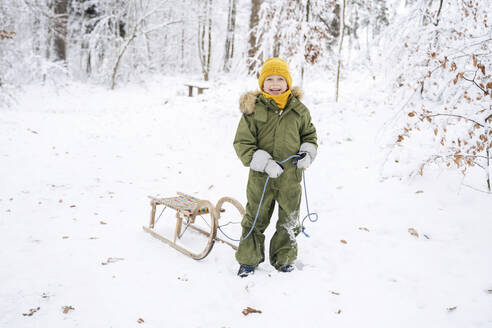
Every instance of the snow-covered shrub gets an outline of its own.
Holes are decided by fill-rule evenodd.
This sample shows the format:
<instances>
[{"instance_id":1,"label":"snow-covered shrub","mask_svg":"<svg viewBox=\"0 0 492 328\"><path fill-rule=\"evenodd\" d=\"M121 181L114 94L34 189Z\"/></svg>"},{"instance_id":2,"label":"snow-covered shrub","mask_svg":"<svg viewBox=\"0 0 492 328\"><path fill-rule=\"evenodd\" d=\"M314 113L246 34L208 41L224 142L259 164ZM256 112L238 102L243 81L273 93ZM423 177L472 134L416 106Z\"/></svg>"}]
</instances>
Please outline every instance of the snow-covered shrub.
<instances>
[{"instance_id":1,"label":"snow-covered shrub","mask_svg":"<svg viewBox=\"0 0 492 328\"><path fill-rule=\"evenodd\" d=\"M12 59L13 51L10 41L15 37L15 32L8 31L4 30L0 30L0 96L0 106L4 106L10 104L13 98L13 86L11 82L12 65L13 57Z\"/></svg>"},{"instance_id":2,"label":"snow-covered shrub","mask_svg":"<svg viewBox=\"0 0 492 328\"><path fill-rule=\"evenodd\" d=\"M491 113L492 87L491 73L492 67L492 29L488 21L492 8L486 1L467 0L434 2L430 7L428 1L417 1L391 28L386 46L390 50L385 57L386 62L392 63L390 73L394 95L393 100L399 110L391 124L393 143L386 168L393 170L398 166L410 168L410 172L399 171L398 174L423 174L427 165L431 164L458 169L464 174L468 173L472 167L483 167L488 177L490 170L489 152L492 145Z\"/></svg>"}]
</instances>

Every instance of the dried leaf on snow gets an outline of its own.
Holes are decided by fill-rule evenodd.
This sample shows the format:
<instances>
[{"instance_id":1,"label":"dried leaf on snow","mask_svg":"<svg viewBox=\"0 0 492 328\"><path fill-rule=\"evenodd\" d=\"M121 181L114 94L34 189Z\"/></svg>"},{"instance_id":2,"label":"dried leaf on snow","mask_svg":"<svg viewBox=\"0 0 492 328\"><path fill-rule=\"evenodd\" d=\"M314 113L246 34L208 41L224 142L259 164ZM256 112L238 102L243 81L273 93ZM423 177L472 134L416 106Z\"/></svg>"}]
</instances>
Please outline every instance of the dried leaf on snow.
<instances>
[{"instance_id":1,"label":"dried leaf on snow","mask_svg":"<svg viewBox=\"0 0 492 328\"><path fill-rule=\"evenodd\" d=\"M408 231L410 234L416 237L419 237L419 235L417 231L413 228L409 228Z\"/></svg>"},{"instance_id":2,"label":"dried leaf on snow","mask_svg":"<svg viewBox=\"0 0 492 328\"><path fill-rule=\"evenodd\" d=\"M106 262L103 262L100 264L105 265L106 265L110 263L113 263L124 260L124 258L117 258L109 257Z\"/></svg>"},{"instance_id":3,"label":"dried leaf on snow","mask_svg":"<svg viewBox=\"0 0 492 328\"><path fill-rule=\"evenodd\" d=\"M32 316L32 315L40 310L40 307L35 308L29 309L29 313L24 313L21 315L26 316Z\"/></svg>"},{"instance_id":4,"label":"dried leaf on snow","mask_svg":"<svg viewBox=\"0 0 492 328\"><path fill-rule=\"evenodd\" d=\"M449 312L453 311L457 309L457 306L455 306L451 307L447 308L447 309Z\"/></svg>"},{"instance_id":5,"label":"dried leaf on snow","mask_svg":"<svg viewBox=\"0 0 492 328\"><path fill-rule=\"evenodd\" d=\"M75 310L75 308L70 305L71 306L64 306L62 307L64 315L65 314L66 314L71 310Z\"/></svg>"},{"instance_id":6,"label":"dried leaf on snow","mask_svg":"<svg viewBox=\"0 0 492 328\"><path fill-rule=\"evenodd\" d=\"M248 308L243 309L242 314L246 316L252 313L262 313L262 311L260 310L255 309L250 307L246 307Z\"/></svg>"},{"instance_id":7,"label":"dried leaf on snow","mask_svg":"<svg viewBox=\"0 0 492 328\"><path fill-rule=\"evenodd\" d=\"M142 324L140 323L144 323L144 319L140 318L138 318L137 323Z\"/></svg>"}]
</instances>

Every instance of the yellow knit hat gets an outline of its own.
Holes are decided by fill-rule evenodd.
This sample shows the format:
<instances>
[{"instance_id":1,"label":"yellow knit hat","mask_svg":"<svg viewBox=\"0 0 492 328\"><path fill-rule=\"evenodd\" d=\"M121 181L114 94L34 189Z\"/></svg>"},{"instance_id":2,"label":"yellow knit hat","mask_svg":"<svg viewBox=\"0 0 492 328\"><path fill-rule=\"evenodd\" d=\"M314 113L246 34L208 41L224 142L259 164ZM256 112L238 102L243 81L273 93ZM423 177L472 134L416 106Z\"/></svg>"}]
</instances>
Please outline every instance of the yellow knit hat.
<instances>
[{"instance_id":1,"label":"yellow knit hat","mask_svg":"<svg viewBox=\"0 0 492 328\"><path fill-rule=\"evenodd\" d=\"M292 84L292 78L290 74L288 65L285 60L277 57L271 57L264 62L258 81L260 89L263 91L263 85L264 81L268 76L275 75L280 75L286 80L289 90Z\"/></svg>"}]
</instances>

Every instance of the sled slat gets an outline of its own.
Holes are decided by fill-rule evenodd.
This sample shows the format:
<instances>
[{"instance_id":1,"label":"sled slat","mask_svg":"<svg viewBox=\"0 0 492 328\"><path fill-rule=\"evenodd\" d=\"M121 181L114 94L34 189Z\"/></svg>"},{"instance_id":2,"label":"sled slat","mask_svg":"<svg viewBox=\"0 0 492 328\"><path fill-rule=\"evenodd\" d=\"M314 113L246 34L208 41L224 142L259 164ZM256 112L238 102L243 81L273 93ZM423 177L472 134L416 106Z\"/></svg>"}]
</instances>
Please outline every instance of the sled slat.
<instances>
[{"instance_id":1,"label":"sled slat","mask_svg":"<svg viewBox=\"0 0 492 328\"><path fill-rule=\"evenodd\" d=\"M158 198L150 197L156 205L163 205L169 207L178 211L186 212L190 215L195 206L200 200L200 199L194 197L184 193L178 192L178 197ZM208 207L203 207L198 210L197 214L208 214L210 211Z\"/></svg>"}]
</instances>

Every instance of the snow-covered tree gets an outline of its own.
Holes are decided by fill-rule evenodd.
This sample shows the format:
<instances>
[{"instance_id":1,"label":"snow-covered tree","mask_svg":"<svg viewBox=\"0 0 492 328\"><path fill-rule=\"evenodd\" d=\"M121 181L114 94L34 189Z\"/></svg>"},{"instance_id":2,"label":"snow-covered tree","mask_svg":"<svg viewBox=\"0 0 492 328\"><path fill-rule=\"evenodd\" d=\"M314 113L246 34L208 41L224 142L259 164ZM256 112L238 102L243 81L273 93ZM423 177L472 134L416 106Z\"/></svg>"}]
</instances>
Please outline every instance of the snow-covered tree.
<instances>
[{"instance_id":1,"label":"snow-covered tree","mask_svg":"<svg viewBox=\"0 0 492 328\"><path fill-rule=\"evenodd\" d=\"M258 45L261 41L261 33L259 29L259 15L263 0L251 0L251 10L249 16L249 22L248 55L248 70L249 74L256 74L261 67L262 61L258 60L258 54L259 52Z\"/></svg>"},{"instance_id":2,"label":"snow-covered tree","mask_svg":"<svg viewBox=\"0 0 492 328\"><path fill-rule=\"evenodd\" d=\"M231 64L234 54L235 32L236 21L237 5L237 0L229 0L228 14L227 25L227 31L225 45L224 63L223 70L227 72L230 70Z\"/></svg>"},{"instance_id":3,"label":"snow-covered tree","mask_svg":"<svg viewBox=\"0 0 492 328\"><path fill-rule=\"evenodd\" d=\"M393 162L413 158L414 172L422 174L429 163L459 169L464 175L477 165L485 170L490 191L490 149L492 145L492 131L490 123L491 114L492 84L491 76L492 64L492 30L488 20L492 13L492 8L487 2L472 0L460 0L458 1L418 1L408 8L406 14L399 17L390 33L391 40L386 46L391 49L385 60L394 64L389 72L394 77L394 93L401 109L395 122L399 128L394 131L395 144L391 156ZM412 146L420 142L423 146L419 148L419 152L411 152Z\"/></svg>"},{"instance_id":4,"label":"snow-covered tree","mask_svg":"<svg viewBox=\"0 0 492 328\"><path fill-rule=\"evenodd\" d=\"M12 51L10 44L9 45L10 41L14 39L16 33L12 31L0 30L0 58L2 58L0 61L0 79L0 102L6 103L11 101L11 92L9 89L10 86L8 73L11 73Z\"/></svg>"},{"instance_id":5,"label":"snow-covered tree","mask_svg":"<svg viewBox=\"0 0 492 328\"><path fill-rule=\"evenodd\" d=\"M332 28L337 16L328 13L336 13L336 1L294 0L284 1L272 0L264 2L259 13L259 21L255 29L257 45L257 50L254 56L254 61L260 63L271 56L279 56L285 58L289 63L294 71L304 72L305 67L329 60L330 47L337 36ZM257 65L256 71L260 69L262 65Z\"/></svg>"},{"instance_id":6,"label":"snow-covered tree","mask_svg":"<svg viewBox=\"0 0 492 328\"><path fill-rule=\"evenodd\" d=\"M324 70L332 71L341 55L342 35L359 51L359 33L365 33L366 54L368 48L374 45L370 42L379 36L384 27L388 25L389 15L386 0L379 0L370 2L357 0L290 0L286 1L274 0L265 0L258 14L259 18L257 23L252 31L256 38L256 51L251 56L254 63L262 63L267 57L278 56L286 58L294 70L301 72L301 78L304 71L313 68L320 67ZM346 12L346 18L341 31L341 17L343 7ZM261 68L261 64L257 64L252 71L256 72Z\"/></svg>"},{"instance_id":7,"label":"snow-covered tree","mask_svg":"<svg viewBox=\"0 0 492 328\"><path fill-rule=\"evenodd\" d=\"M204 80L208 82L211 67L212 47L212 10L213 0L208 0L201 3L200 13L198 21L198 29L197 33L198 37L198 53L201 65Z\"/></svg>"}]
</instances>

